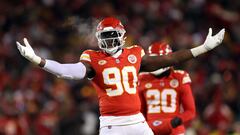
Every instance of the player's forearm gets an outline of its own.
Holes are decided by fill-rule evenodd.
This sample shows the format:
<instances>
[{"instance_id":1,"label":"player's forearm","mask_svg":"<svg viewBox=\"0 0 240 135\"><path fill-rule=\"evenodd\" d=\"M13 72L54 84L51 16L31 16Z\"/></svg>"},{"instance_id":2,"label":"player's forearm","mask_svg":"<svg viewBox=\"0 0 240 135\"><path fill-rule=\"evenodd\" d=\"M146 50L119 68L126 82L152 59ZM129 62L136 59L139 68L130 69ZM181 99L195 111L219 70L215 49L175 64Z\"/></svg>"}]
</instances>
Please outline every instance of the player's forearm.
<instances>
[{"instance_id":1,"label":"player's forearm","mask_svg":"<svg viewBox=\"0 0 240 135\"><path fill-rule=\"evenodd\" d=\"M60 78L71 79L81 79L85 77L86 73L86 68L84 64L80 62L71 64L61 64L57 62L52 60L49 60L45 59L47 60L42 60L42 64L44 64L44 65L43 69L55 75Z\"/></svg>"},{"instance_id":2,"label":"player's forearm","mask_svg":"<svg viewBox=\"0 0 240 135\"><path fill-rule=\"evenodd\" d=\"M194 109L192 110L184 110L184 113L182 113L178 115L171 120L171 124L173 128L175 128L179 126L180 125L181 125L186 122L193 119L195 116L195 110Z\"/></svg>"},{"instance_id":3,"label":"player's forearm","mask_svg":"<svg viewBox=\"0 0 240 135\"><path fill-rule=\"evenodd\" d=\"M192 58L193 58L193 56L190 50L179 50L169 55L159 56L144 56L142 64L142 70L147 71L154 71L160 68L171 66L173 66L179 64Z\"/></svg>"},{"instance_id":4,"label":"player's forearm","mask_svg":"<svg viewBox=\"0 0 240 135\"><path fill-rule=\"evenodd\" d=\"M150 58L149 56L145 55L142 60L141 70L149 71L153 71L163 67L172 66L188 60L194 57L196 57L213 49L219 45L220 45L224 37L225 29L223 29L215 35L213 37L212 33L212 29L210 27L209 32L204 43L196 47L189 50L181 50L176 52L169 55L163 56L153 56Z\"/></svg>"},{"instance_id":5,"label":"player's forearm","mask_svg":"<svg viewBox=\"0 0 240 135\"><path fill-rule=\"evenodd\" d=\"M165 64L167 65L163 65L165 66L168 65L166 66L171 66L176 65L191 59L194 58L194 57L191 51L186 49L184 50L180 50L173 53L166 57L170 57L166 60L168 60Z\"/></svg>"},{"instance_id":6,"label":"player's forearm","mask_svg":"<svg viewBox=\"0 0 240 135\"><path fill-rule=\"evenodd\" d=\"M184 84L186 85L182 85L181 100L182 105L184 112L180 114L179 115L179 116L182 120L184 122L188 121L194 118L196 114L196 110L195 103L192 93L192 90L190 84Z\"/></svg>"},{"instance_id":7,"label":"player's forearm","mask_svg":"<svg viewBox=\"0 0 240 135\"><path fill-rule=\"evenodd\" d=\"M191 100L182 101L186 103L183 103L183 106L184 112L178 115L178 117L180 117L183 123L184 123L193 119L196 115L196 110L193 98L191 99L193 100ZM184 95L182 98L188 99L188 97L184 97Z\"/></svg>"},{"instance_id":8,"label":"player's forearm","mask_svg":"<svg viewBox=\"0 0 240 135\"><path fill-rule=\"evenodd\" d=\"M184 113L183 113L177 116L180 118L181 118L182 122L184 123L189 121L195 118L196 114L197 113L193 110L184 110Z\"/></svg>"}]
</instances>

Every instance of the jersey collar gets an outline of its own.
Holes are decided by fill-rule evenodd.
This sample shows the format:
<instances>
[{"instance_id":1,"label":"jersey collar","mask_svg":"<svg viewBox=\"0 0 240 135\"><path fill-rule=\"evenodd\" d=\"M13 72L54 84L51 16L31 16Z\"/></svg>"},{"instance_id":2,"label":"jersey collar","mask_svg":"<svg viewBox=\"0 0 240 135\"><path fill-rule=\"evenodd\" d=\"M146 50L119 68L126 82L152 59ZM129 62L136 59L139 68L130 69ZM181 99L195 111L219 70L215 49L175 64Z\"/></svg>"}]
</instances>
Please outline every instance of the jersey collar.
<instances>
[{"instance_id":1,"label":"jersey collar","mask_svg":"<svg viewBox=\"0 0 240 135\"><path fill-rule=\"evenodd\" d=\"M113 58L117 58L122 54L123 50L122 48L121 50L120 50L113 55L112 56Z\"/></svg>"}]
</instances>

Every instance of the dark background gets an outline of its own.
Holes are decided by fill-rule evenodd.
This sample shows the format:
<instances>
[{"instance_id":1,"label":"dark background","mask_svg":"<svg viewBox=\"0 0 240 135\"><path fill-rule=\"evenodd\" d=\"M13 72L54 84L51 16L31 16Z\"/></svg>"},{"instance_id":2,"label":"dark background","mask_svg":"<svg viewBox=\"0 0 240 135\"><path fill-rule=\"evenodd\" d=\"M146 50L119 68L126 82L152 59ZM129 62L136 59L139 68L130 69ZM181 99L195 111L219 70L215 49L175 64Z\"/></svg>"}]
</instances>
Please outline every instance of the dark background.
<instances>
[{"instance_id":1,"label":"dark background","mask_svg":"<svg viewBox=\"0 0 240 135\"><path fill-rule=\"evenodd\" d=\"M177 67L188 71L192 79L192 86L197 108L197 117L191 122L187 124L187 134L192 135L196 134L201 135L213 134L215 135L240 133L240 54L240 0L140 0L136 1L130 0L117 0L111 1L91 0L0 0L0 134L13 135L17 134L22 135L74 135L78 134L83 135L93 135L98 133L98 105L95 91L87 80L76 81L72 81L60 79L48 73L33 65L21 56L16 47L16 40L22 42L23 37L27 37L37 54L45 58L57 60L62 63L66 63L77 62L81 53L86 49L98 49L97 43L95 37L95 29L98 22L103 18L109 16L119 17L126 29L127 40L125 45L130 46L136 43L146 49L152 42L156 41L165 40L171 45L174 50L189 48L202 44L206 36L209 27L213 27L213 34L216 34L221 28L226 28L225 38L221 46L208 53L188 62L182 64Z\"/></svg>"}]
</instances>

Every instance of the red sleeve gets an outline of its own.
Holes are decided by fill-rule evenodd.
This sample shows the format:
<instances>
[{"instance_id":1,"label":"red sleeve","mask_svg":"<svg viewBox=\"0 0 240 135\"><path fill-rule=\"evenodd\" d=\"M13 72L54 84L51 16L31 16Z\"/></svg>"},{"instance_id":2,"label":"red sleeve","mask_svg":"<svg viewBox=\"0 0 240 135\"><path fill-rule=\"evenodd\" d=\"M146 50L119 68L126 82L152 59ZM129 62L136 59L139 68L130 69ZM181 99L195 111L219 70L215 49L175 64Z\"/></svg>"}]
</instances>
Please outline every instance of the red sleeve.
<instances>
[{"instance_id":1,"label":"red sleeve","mask_svg":"<svg viewBox=\"0 0 240 135\"><path fill-rule=\"evenodd\" d=\"M183 84L181 89L181 103L184 110L184 112L179 115L178 115L182 120L184 123L194 118L196 114L196 111L194 99L193 97L191 88L190 83L186 83L188 84Z\"/></svg>"},{"instance_id":2,"label":"red sleeve","mask_svg":"<svg viewBox=\"0 0 240 135\"><path fill-rule=\"evenodd\" d=\"M145 118L147 119L146 115L147 113L147 109L146 100L144 94L144 88L139 85L138 90L139 88L139 96L141 103L141 111Z\"/></svg>"},{"instance_id":3,"label":"red sleeve","mask_svg":"<svg viewBox=\"0 0 240 135\"><path fill-rule=\"evenodd\" d=\"M131 46L126 48L130 49L131 49L131 48L135 50L137 53L138 51L141 56L141 58L145 55L145 51L144 50L141 46L135 45Z\"/></svg>"},{"instance_id":4,"label":"red sleeve","mask_svg":"<svg viewBox=\"0 0 240 135\"><path fill-rule=\"evenodd\" d=\"M91 61L91 51L93 50L87 50L83 52L80 57L80 61L89 63L90 65Z\"/></svg>"}]
</instances>

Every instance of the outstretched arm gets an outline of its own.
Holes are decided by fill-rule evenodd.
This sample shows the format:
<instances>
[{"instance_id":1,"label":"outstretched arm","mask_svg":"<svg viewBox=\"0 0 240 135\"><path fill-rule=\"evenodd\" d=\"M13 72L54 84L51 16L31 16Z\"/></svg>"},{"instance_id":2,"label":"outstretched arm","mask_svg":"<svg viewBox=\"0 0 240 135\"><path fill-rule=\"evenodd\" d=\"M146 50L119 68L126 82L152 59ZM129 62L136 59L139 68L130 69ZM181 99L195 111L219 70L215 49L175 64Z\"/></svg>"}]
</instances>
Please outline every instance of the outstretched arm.
<instances>
[{"instance_id":1,"label":"outstretched arm","mask_svg":"<svg viewBox=\"0 0 240 135\"><path fill-rule=\"evenodd\" d=\"M26 38L24 38L24 45L26 46L21 45L19 42L15 42L17 43L18 50L20 51L21 55L33 63L40 66L41 67L45 70L57 76L58 77L68 79L81 79L85 77L91 68L87 65L82 63L82 62L67 64L61 64L55 61L42 58L36 55L34 51L28 42Z\"/></svg>"},{"instance_id":2,"label":"outstretched arm","mask_svg":"<svg viewBox=\"0 0 240 135\"><path fill-rule=\"evenodd\" d=\"M213 29L209 28L209 32L204 43L201 45L197 47L190 49L180 50L168 55L158 56L153 56L145 55L142 60L141 70L146 71L154 71L160 68L165 67L172 66L188 60L198 56L201 54L205 53L221 44L222 41L224 37L225 29L223 29L218 33L216 35L212 36L212 30Z\"/></svg>"}]
</instances>

